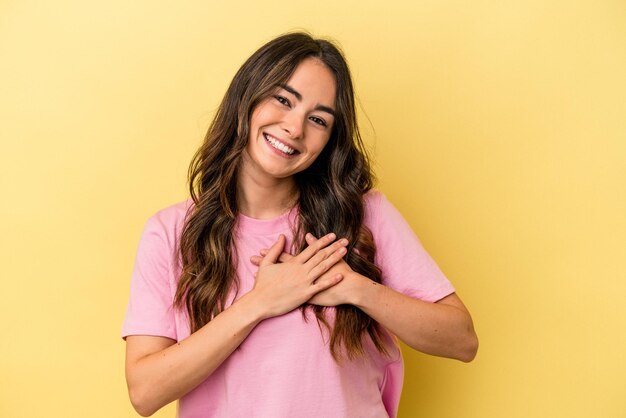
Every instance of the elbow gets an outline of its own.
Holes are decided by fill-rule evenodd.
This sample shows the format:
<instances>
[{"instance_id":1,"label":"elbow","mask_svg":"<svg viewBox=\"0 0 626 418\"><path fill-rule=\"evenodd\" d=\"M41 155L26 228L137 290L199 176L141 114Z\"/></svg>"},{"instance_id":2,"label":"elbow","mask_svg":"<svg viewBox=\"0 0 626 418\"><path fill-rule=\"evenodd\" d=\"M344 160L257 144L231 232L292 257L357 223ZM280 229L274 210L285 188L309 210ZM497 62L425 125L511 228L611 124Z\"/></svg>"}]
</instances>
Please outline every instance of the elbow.
<instances>
[{"instance_id":1,"label":"elbow","mask_svg":"<svg viewBox=\"0 0 626 418\"><path fill-rule=\"evenodd\" d=\"M137 388L133 388L129 387L129 395L130 401L133 407L138 414L143 417L148 417L154 414L159 408L154 406L153 403L149 397L149 391Z\"/></svg>"},{"instance_id":2,"label":"elbow","mask_svg":"<svg viewBox=\"0 0 626 418\"><path fill-rule=\"evenodd\" d=\"M462 347L459 351L457 359L465 363L469 363L475 359L478 349L479 344L477 334L472 330L467 337Z\"/></svg>"}]
</instances>

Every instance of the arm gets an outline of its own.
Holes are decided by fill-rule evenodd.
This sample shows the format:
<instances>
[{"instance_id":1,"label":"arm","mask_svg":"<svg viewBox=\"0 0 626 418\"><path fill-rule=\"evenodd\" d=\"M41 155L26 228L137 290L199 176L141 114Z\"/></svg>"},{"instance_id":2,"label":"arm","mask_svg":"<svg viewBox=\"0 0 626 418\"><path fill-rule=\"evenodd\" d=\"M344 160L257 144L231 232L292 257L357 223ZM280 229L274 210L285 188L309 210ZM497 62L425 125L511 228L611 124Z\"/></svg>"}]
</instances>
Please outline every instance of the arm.
<instances>
[{"instance_id":1,"label":"arm","mask_svg":"<svg viewBox=\"0 0 626 418\"><path fill-rule=\"evenodd\" d=\"M421 244L410 226L399 212L386 198L384 194L376 192L365 196L366 216L366 224L371 230L376 243L376 262L383 272L383 285L371 285L372 282L352 272L349 279L345 284L352 284L350 293L345 295L356 305L396 335L409 346L425 353L468 361L475 357L478 343L473 327L471 316L445 276Z\"/></svg>"},{"instance_id":2,"label":"arm","mask_svg":"<svg viewBox=\"0 0 626 418\"><path fill-rule=\"evenodd\" d=\"M126 378L131 402L138 413L143 416L151 415L163 406L181 397L193 389L205 379L235 350L261 320L262 316L252 297L247 294L217 316L210 322L186 339L178 343L169 338L150 336L128 336L126 347Z\"/></svg>"},{"instance_id":3,"label":"arm","mask_svg":"<svg viewBox=\"0 0 626 418\"><path fill-rule=\"evenodd\" d=\"M409 346L423 353L456 359L466 362L473 360L478 349L478 341L470 314L456 293L452 293L433 303L400 292L388 285L379 284L353 271L345 261L340 260L327 274L343 274L344 280L336 286L314 296L308 303L334 306L345 303L354 305L367 314ZM423 249L412 243L413 235L409 227L403 221L397 212L392 212L388 207L385 219L388 223L385 227L393 233L389 236L379 235L382 242L378 249L386 263L385 267L392 276L396 288L402 288L435 275L440 270L432 268L427 269L420 280L420 264L428 266L430 262L434 263ZM307 237L307 243L313 243L314 237ZM435 286L437 282L432 282L427 288ZM415 254L419 254L419 259L415 260Z\"/></svg>"},{"instance_id":4,"label":"arm","mask_svg":"<svg viewBox=\"0 0 626 418\"><path fill-rule=\"evenodd\" d=\"M413 349L429 354L457 359L466 362L473 360L478 349L478 341L470 314L458 296L454 293L434 303L427 302L407 296L383 285L374 282L352 271L344 279L345 295L347 302L359 308ZM323 292L316 296L319 300L324 296ZM329 292L338 291L343 289L329 289Z\"/></svg>"},{"instance_id":5,"label":"arm","mask_svg":"<svg viewBox=\"0 0 626 418\"><path fill-rule=\"evenodd\" d=\"M260 266L253 289L199 330L178 344L171 338L133 335L127 337L126 374L129 393L133 406L143 416L149 416L166 404L188 393L210 375L245 339L258 323L264 319L284 314L300 306L315 294L341 281L342 275L337 273L320 277L344 255L347 242L343 240L334 241L334 235L329 235L311 245L288 263L275 264L284 247L285 239L282 235L269 251L265 261Z\"/></svg>"},{"instance_id":6,"label":"arm","mask_svg":"<svg viewBox=\"0 0 626 418\"><path fill-rule=\"evenodd\" d=\"M466 362L473 360L478 349L478 341L470 314L458 296L453 293L434 303L428 302L405 295L381 284L375 282L353 271L345 261L341 260L325 274L341 274L344 278L341 283L315 295L308 303L325 306L336 306L342 304L351 304L359 308L395 335L406 344L414 349L427 354L457 359ZM260 256L256 256L251 259L254 264L259 264L267 252L261 249ZM287 261L292 256L283 252L278 261ZM307 235L307 243L314 242L314 237Z\"/></svg>"}]
</instances>

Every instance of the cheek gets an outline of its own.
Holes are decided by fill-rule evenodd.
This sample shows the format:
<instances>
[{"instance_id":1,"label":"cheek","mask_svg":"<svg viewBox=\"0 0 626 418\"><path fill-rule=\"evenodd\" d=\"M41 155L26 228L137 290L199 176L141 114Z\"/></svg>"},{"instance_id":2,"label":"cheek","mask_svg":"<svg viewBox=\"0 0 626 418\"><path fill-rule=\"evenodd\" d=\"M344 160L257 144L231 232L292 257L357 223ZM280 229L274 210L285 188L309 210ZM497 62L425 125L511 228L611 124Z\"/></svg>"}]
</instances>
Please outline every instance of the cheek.
<instances>
[{"instance_id":1,"label":"cheek","mask_svg":"<svg viewBox=\"0 0 626 418\"><path fill-rule=\"evenodd\" d=\"M328 142L329 142L328 138L321 140L315 144L314 148L310 149L314 155L310 160L308 165L310 165L319 158L321 154L325 151L328 146Z\"/></svg>"},{"instance_id":2,"label":"cheek","mask_svg":"<svg viewBox=\"0 0 626 418\"><path fill-rule=\"evenodd\" d=\"M252 131L253 129L258 128L263 125L268 116L269 110L266 103L260 103L252 112L250 118L250 130Z\"/></svg>"},{"instance_id":3,"label":"cheek","mask_svg":"<svg viewBox=\"0 0 626 418\"><path fill-rule=\"evenodd\" d=\"M250 134L254 133L253 132L259 124L259 111L257 110L255 110L252 114L250 118L249 126Z\"/></svg>"},{"instance_id":4,"label":"cheek","mask_svg":"<svg viewBox=\"0 0 626 418\"><path fill-rule=\"evenodd\" d=\"M330 137L326 136L322 138L321 138L318 143L317 146L317 153L318 155L323 152L324 149L328 146L329 138Z\"/></svg>"}]
</instances>

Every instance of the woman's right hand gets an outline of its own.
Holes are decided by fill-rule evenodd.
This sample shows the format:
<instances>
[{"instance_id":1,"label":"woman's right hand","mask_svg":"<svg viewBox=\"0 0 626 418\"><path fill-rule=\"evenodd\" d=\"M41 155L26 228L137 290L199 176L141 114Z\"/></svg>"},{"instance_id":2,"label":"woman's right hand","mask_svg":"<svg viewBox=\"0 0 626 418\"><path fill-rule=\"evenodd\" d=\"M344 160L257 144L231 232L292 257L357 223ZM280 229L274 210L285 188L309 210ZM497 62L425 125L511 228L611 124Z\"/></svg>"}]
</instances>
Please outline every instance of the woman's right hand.
<instances>
[{"instance_id":1,"label":"woman's right hand","mask_svg":"<svg viewBox=\"0 0 626 418\"><path fill-rule=\"evenodd\" d=\"M278 260L282 253L285 245L285 237L281 234L277 240L260 262L254 287L249 296L254 296L263 312L260 314L263 319L281 315L291 311L311 299L314 295L339 283L344 277L340 274L319 278L346 254L347 239L341 239L335 241L336 235L331 233L313 242L299 254L292 257L287 261L279 263Z\"/></svg>"},{"instance_id":2,"label":"woman's right hand","mask_svg":"<svg viewBox=\"0 0 626 418\"><path fill-rule=\"evenodd\" d=\"M128 336L126 354L126 375L131 400L136 410L143 416L148 416L168 403L185 395L209 376L245 339L258 323L264 319L286 313L301 305L314 295L342 281L341 275L320 278L326 271L340 260L345 253L346 240L335 241L335 236L330 234L312 243L302 252L288 261L277 263L285 244L285 237L281 236L260 262L254 288L186 339L177 342L169 338L144 335Z\"/></svg>"}]
</instances>

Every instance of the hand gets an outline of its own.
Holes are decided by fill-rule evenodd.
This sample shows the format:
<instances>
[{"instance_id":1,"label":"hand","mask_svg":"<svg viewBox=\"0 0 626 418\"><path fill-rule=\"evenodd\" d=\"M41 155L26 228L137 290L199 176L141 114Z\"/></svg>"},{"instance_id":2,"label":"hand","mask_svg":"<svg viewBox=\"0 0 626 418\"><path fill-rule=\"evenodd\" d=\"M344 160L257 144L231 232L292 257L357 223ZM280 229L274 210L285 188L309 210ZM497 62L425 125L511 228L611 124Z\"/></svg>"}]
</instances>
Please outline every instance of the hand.
<instances>
[{"instance_id":1,"label":"hand","mask_svg":"<svg viewBox=\"0 0 626 418\"><path fill-rule=\"evenodd\" d=\"M343 239L335 241L335 235L331 233L319 239L308 241L309 245L299 254L288 258L282 257L284 261L278 263L285 245L285 237L281 234L276 242L256 264L260 266L255 276L256 280L254 287L250 294L256 297L263 309L262 317L267 318L287 313L311 299L314 295L335 285L343 279L343 275L338 272L331 274L327 274L328 270L338 262L346 253L347 240Z\"/></svg>"},{"instance_id":2,"label":"hand","mask_svg":"<svg viewBox=\"0 0 626 418\"><path fill-rule=\"evenodd\" d=\"M340 274L343 278L341 282L317 293L311 298L307 302L311 304L323 306L335 306L350 303L350 297L354 292L354 287L356 280L356 274L343 259L339 259L336 263L320 276L318 280L326 280ZM270 252L266 249L260 249L260 256L251 256L251 262L258 266ZM284 263L290 261L294 256L283 251L278 258L278 261ZM305 238L308 244L312 245L318 240L311 234L306 234Z\"/></svg>"}]
</instances>

